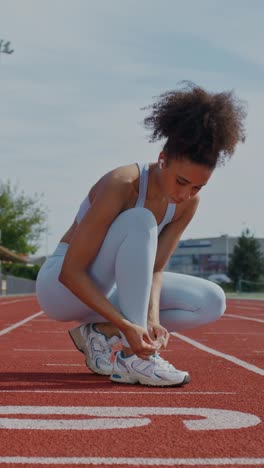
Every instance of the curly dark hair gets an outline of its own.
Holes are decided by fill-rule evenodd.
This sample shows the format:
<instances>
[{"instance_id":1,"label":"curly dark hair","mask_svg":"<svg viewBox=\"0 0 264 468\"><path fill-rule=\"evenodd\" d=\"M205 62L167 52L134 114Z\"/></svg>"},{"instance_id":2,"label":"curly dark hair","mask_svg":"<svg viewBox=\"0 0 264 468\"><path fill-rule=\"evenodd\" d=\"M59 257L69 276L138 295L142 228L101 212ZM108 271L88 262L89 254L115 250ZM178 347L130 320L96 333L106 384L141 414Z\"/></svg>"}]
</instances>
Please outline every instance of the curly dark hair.
<instances>
[{"instance_id":1,"label":"curly dark hair","mask_svg":"<svg viewBox=\"0 0 264 468\"><path fill-rule=\"evenodd\" d=\"M217 93L210 93L190 81L181 82L182 88L166 92L160 95L155 103L142 109L152 109L151 114L144 119L145 127L152 130L150 143L163 138L167 139L163 150L169 159L184 159L213 168L224 163L226 159L233 155L237 142L245 142L245 133L244 122L246 115L246 109L245 102L237 98L232 91Z\"/></svg>"}]
</instances>

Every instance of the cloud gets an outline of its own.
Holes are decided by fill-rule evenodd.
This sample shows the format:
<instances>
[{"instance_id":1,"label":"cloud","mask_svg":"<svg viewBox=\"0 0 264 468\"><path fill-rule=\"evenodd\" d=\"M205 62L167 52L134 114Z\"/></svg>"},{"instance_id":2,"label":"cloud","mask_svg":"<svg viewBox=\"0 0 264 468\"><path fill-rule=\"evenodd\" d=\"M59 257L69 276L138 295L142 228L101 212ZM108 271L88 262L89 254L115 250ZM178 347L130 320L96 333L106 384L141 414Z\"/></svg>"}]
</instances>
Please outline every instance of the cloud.
<instances>
[{"instance_id":1,"label":"cloud","mask_svg":"<svg viewBox=\"0 0 264 468\"><path fill-rule=\"evenodd\" d=\"M264 5L261 1L255 0L253 9L250 1L236 0L224 5L206 0L183 3L177 0L132 0L107 2L103 0L43 0L10 0L1 4L1 37L11 40L15 53L10 56L2 56L0 65L2 93L0 111L1 177L19 180L27 193L44 192L49 211L50 237L50 249L54 248L64 230L70 225L81 201L93 183L105 172L116 166L137 161L155 161L163 143L149 144L142 122L144 115L140 108L152 102L152 97L174 87L179 80L189 79L212 91L234 88L238 95L249 101L248 140L244 146L239 147L233 160L224 168L217 170L207 188L202 191L202 200L198 214L184 234L188 237L216 235L222 232L238 234L243 221L255 227L259 237L264 234L260 213L262 209L260 195L264 165L262 159L262 125L264 62L262 51L264 36L262 21ZM248 180L252 170L252 183Z\"/></svg>"}]
</instances>

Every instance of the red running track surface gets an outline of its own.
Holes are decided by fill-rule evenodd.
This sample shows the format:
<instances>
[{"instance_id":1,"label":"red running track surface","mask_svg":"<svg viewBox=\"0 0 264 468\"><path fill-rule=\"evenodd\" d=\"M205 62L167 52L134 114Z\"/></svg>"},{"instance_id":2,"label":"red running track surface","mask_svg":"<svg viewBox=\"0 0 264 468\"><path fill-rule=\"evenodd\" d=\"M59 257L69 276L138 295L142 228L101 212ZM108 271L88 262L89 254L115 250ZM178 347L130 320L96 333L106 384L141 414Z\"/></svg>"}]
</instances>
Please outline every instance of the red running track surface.
<instances>
[{"instance_id":1,"label":"red running track surface","mask_svg":"<svg viewBox=\"0 0 264 468\"><path fill-rule=\"evenodd\" d=\"M41 311L34 296L0 298L0 467L27 467L50 466L56 467L93 466L139 466L231 466L264 467L264 439L263 428L264 406L264 301L230 300L224 318L210 325L171 338L169 348L161 354L178 368L188 369L191 375L191 383L185 387L159 388L113 384L106 377L93 374L85 367L83 355L76 350L68 337L67 330L75 324L50 321Z\"/></svg>"}]
</instances>

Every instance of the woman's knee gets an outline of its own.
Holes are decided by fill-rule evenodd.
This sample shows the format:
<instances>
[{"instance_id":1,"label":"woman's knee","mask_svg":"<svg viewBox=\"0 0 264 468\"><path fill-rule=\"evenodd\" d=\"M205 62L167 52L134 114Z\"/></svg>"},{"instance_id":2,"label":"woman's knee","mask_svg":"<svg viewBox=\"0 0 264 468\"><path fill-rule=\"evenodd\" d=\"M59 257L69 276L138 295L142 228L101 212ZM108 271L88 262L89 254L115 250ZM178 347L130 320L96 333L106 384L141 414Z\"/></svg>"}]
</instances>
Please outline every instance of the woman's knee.
<instances>
[{"instance_id":1,"label":"woman's knee","mask_svg":"<svg viewBox=\"0 0 264 468\"><path fill-rule=\"evenodd\" d=\"M125 224L129 229L129 231L134 230L138 232L147 233L157 237L158 229L156 220L152 212L146 208L142 207L135 207L137 208L132 208L125 211L120 214L116 220L118 224Z\"/></svg>"},{"instance_id":2,"label":"woman's knee","mask_svg":"<svg viewBox=\"0 0 264 468\"><path fill-rule=\"evenodd\" d=\"M222 288L218 285L209 281L206 281L206 288L204 296L204 310L205 314L209 320L207 321L214 321L219 319L224 313L226 309L226 299L225 294Z\"/></svg>"},{"instance_id":3,"label":"woman's knee","mask_svg":"<svg viewBox=\"0 0 264 468\"><path fill-rule=\"evenodd\" d=\"M144 225L149 228L152 228L158 225L157 224L155 217L152 212L148 209L143 207L135 207L137 208L132 208L122 213L123 214L128 217L133 219L134 221L137 220Z\"/></svg>"}]
</instances>

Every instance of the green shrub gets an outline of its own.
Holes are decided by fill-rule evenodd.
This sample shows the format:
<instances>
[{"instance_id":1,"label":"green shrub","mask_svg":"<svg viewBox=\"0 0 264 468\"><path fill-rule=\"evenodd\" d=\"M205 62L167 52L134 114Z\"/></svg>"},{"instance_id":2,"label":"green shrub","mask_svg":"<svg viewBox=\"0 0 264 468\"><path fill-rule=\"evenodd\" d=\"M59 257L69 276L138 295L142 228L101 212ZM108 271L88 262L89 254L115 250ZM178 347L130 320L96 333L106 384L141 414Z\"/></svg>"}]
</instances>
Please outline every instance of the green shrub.
<instances>
[{"instance_id":1,"label":"green shrub","mask_svg":"<svg viewBox=\"0 0 264 468\"><path fill-rule=\"evenodd\" d=\"M236 289L233 283L222 283L218 285L226 292L236 292Z\"/></svg>"},{"instance_id":2,"label":"green shrub","mask_svg":"<svg viewBox=\"0 0 264 468\"><path fill-rule=\"evenodd\" d=\"M4 275L8 275L34 280L36 280L38 273L40 269L40 265L36 264L32 266L17 263L9 264L5 263L7 264L2 264L2 272Z\"/></svg>"}]
</instances>

